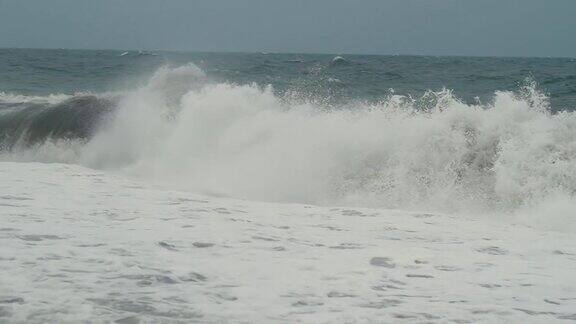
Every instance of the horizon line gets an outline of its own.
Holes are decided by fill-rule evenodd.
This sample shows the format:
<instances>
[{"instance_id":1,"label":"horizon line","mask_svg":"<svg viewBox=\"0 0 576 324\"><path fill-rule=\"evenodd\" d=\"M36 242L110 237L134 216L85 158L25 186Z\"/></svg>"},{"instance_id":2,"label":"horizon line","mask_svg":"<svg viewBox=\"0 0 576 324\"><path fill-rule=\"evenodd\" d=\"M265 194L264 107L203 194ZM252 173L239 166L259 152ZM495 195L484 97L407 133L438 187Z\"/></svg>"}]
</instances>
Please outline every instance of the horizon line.
<instances>
[{"instance_id":1,"label":"horizon line","mask_svg":"<svg viewBox=\"0 0 576 324\"><path fill-rule=\"evenodd\" d=\"M0 47L0 50L59 50L82 51L138 51L161 52L184 53L224 54L263 54L290 55L339 55L362 56L387 56L432 57L475 58L505 58L534 59L575 59L576 56L529 56L507 55L495 56L497 55L475 55L453 54L423 54L401 53L388 54L382 53L375 54L373 53L334 52L315 52L267 51L263 50L259 51L244 51L222 50L200 50L178 49L154 49L102 48L67 48L45 47Z\"/></svg>"}]
</instances>

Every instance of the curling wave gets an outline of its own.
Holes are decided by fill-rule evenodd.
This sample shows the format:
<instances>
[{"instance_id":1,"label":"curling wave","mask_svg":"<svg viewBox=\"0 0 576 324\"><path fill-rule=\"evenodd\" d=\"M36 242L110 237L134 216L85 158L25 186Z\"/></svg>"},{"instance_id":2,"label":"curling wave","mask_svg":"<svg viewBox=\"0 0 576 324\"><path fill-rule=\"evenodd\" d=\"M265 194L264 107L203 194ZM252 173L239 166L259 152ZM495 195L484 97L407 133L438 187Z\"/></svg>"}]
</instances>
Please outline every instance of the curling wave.
<instances>
[{"instance_id":1,"label":"curling wave","mask_svg":"<svg viewBox=\"0 0 576 324\"><path fill-rule=\"evenodd\" d=\"M62 95L42 97L34 97L7 95L0 96L0 148L6 151L43 143L47 140L78 139L88 139L93 133L102 118L113 109L114 105L113 99L84 94L85 95L68 96Z\"/></svg>"},{"instance_id":2,"label":"curling wave","mask_svg":"<svg viewBox=\"0 0 576 324\"><path fill-rule=\"evenodd\" d=\"M491 104L467 105L454 97L450 91L432 92L417 100L407 97L391 95L377 104L351 103L346 107L327 108L307 101L282 98L275 95L272 87L211 83L200 69L190 65L174 69L164 68L158 71L146 86L125 95L115 103L96 97L75 97L40 110L47 115L33 118L40 125L63 125L35 137L45 139L9 149L3 159L74 162L95 168L120 171L173 187L240 198L271 201L378 206L391 208L486 212L544 208L546 202L563 201L569 214L576 210L576 112L550 113L546 97L532 84L515 92L496 92ZM74 134L64 140L47 135ZM103 115L94 111L112 112L108 118L93 117ZM26 129L43 128L30 123ZM5 132L22 136L11 130Z\"/></svg>"}]
</instances>

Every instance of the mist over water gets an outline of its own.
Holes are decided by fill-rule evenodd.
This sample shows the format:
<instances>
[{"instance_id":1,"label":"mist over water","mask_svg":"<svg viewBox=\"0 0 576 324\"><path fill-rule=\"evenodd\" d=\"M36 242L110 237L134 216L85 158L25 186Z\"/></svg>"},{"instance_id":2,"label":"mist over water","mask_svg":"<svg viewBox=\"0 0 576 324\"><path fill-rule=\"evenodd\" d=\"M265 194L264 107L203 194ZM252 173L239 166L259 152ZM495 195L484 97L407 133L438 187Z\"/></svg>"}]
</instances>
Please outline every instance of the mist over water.
<instances>
[{"instance_id":1,"label":"mist over water","mask_svg":"<svg viewBox=\"0 0 576 324\"><path fill-rule=\"evenodd\" d=\"M576 66L570 60L477 58L391 57L281 54L217 54L86 51L0 50L0 217L5 225L0 227L0 318L15 322L104 322L117 323L225 321L236 319L251 323L284 322L494 322L564 321L576 318L573 295L576 248L576 82Z\"/></svg>"},{"instance_id":2,"label":"mist over water","mask_svg":"<svg viewBox=\"0 0 576 324\"><path fill-rule=\"evenodd\" d=\"M117 95L92 95L100 104L92 107L91 112L99 110L97 126L88 130L53 133L39 141L24 140L32 129L22 132L18 141L1 156L9 160L76 163L90 167L117 172L151 181L168 187L209 194L256 200L337 205L372 206L401 209L475 213L510 213L523 212L536 218L553 210L556 217L569 217L576 209L576 115L572 112L551 113L548 99L533 81L513 92L495 92L490 104L466 104L449 90L429 91L417 99L392 93L376 102L353 100L339 106L332 106L294 94L278 95L271 86L216 82L194 64L175 67L162 67L140 88ZM4 94L0 98L4 102L45 101L51 103L48 109L62 109L87 96L17 97Z\"/></svg>"}]
</instances>

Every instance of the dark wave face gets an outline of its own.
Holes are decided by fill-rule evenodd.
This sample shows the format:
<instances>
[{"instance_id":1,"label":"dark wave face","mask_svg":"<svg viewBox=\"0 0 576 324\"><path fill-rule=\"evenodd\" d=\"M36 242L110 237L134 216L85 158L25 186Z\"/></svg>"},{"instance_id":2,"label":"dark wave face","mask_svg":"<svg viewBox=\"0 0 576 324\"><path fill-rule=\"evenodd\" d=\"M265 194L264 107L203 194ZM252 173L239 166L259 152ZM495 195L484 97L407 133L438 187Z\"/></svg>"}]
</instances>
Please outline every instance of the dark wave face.
<instances>
[{"instance_id":1,"label":"dark wave face","mask_svg":"<svg viewBox=\"0 0 576 324\"><path fill-rule=\"evenodd\" d=\"M17 144L26 146L36 144L51 139L88 139L94 132L106 114L110 113L115 105L115 99L100 98L94 95L78 95L57 103L23 102L0 103L0 146L5 150L9 150Z\"/></svg>"}]
</instances>

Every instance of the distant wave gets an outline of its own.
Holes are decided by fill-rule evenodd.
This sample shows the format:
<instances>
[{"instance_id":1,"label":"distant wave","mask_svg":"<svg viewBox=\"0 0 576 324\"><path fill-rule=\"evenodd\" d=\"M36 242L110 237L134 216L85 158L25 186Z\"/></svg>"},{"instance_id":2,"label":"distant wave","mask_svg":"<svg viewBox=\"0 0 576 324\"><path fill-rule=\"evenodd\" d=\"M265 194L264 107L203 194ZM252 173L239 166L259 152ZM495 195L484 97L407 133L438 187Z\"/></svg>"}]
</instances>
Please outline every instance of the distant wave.
<instances>
[{"instance_id":1,"label":"distant wave","mask_svg":"<svg viewBox=\"0 0 576 324\"><path fill-rule=\"evenodd\" d=\"M277 97L270 87L213 83L194 64L176 68L161 68L143 88L130 92L115 100L94 96L76 96L4 113L0 117L0 128L5 136L17 138L28 136L26 145L11 145L1 157L11 160L72 162L100 169L117 170L173 187L250 199L289 202L380 206L394 208L486 212L544 208L545 203L562 201L569 205L566 210L575 211L576 179L576 112L549 113L548 99L532 84L514 92L495 92L493 104L467 105L452 95L451 91L430 92L418 99L394 95L382 99L379 104L354 103L350 109L328 109L317 104Z\"/></svg>"},{"instance_id":2,"label":"distant wave","mask_svg":"<svg viewBox=\"0 0 576 324\"><path fill-rule=\"evenodd\" d=\"M71 97L70 95L62 94L53 94L45 96L30 96L0 92L0 105L15 105L32 103L35 104L56 104L61 102Z\"/></svg>"}]
</instances>

